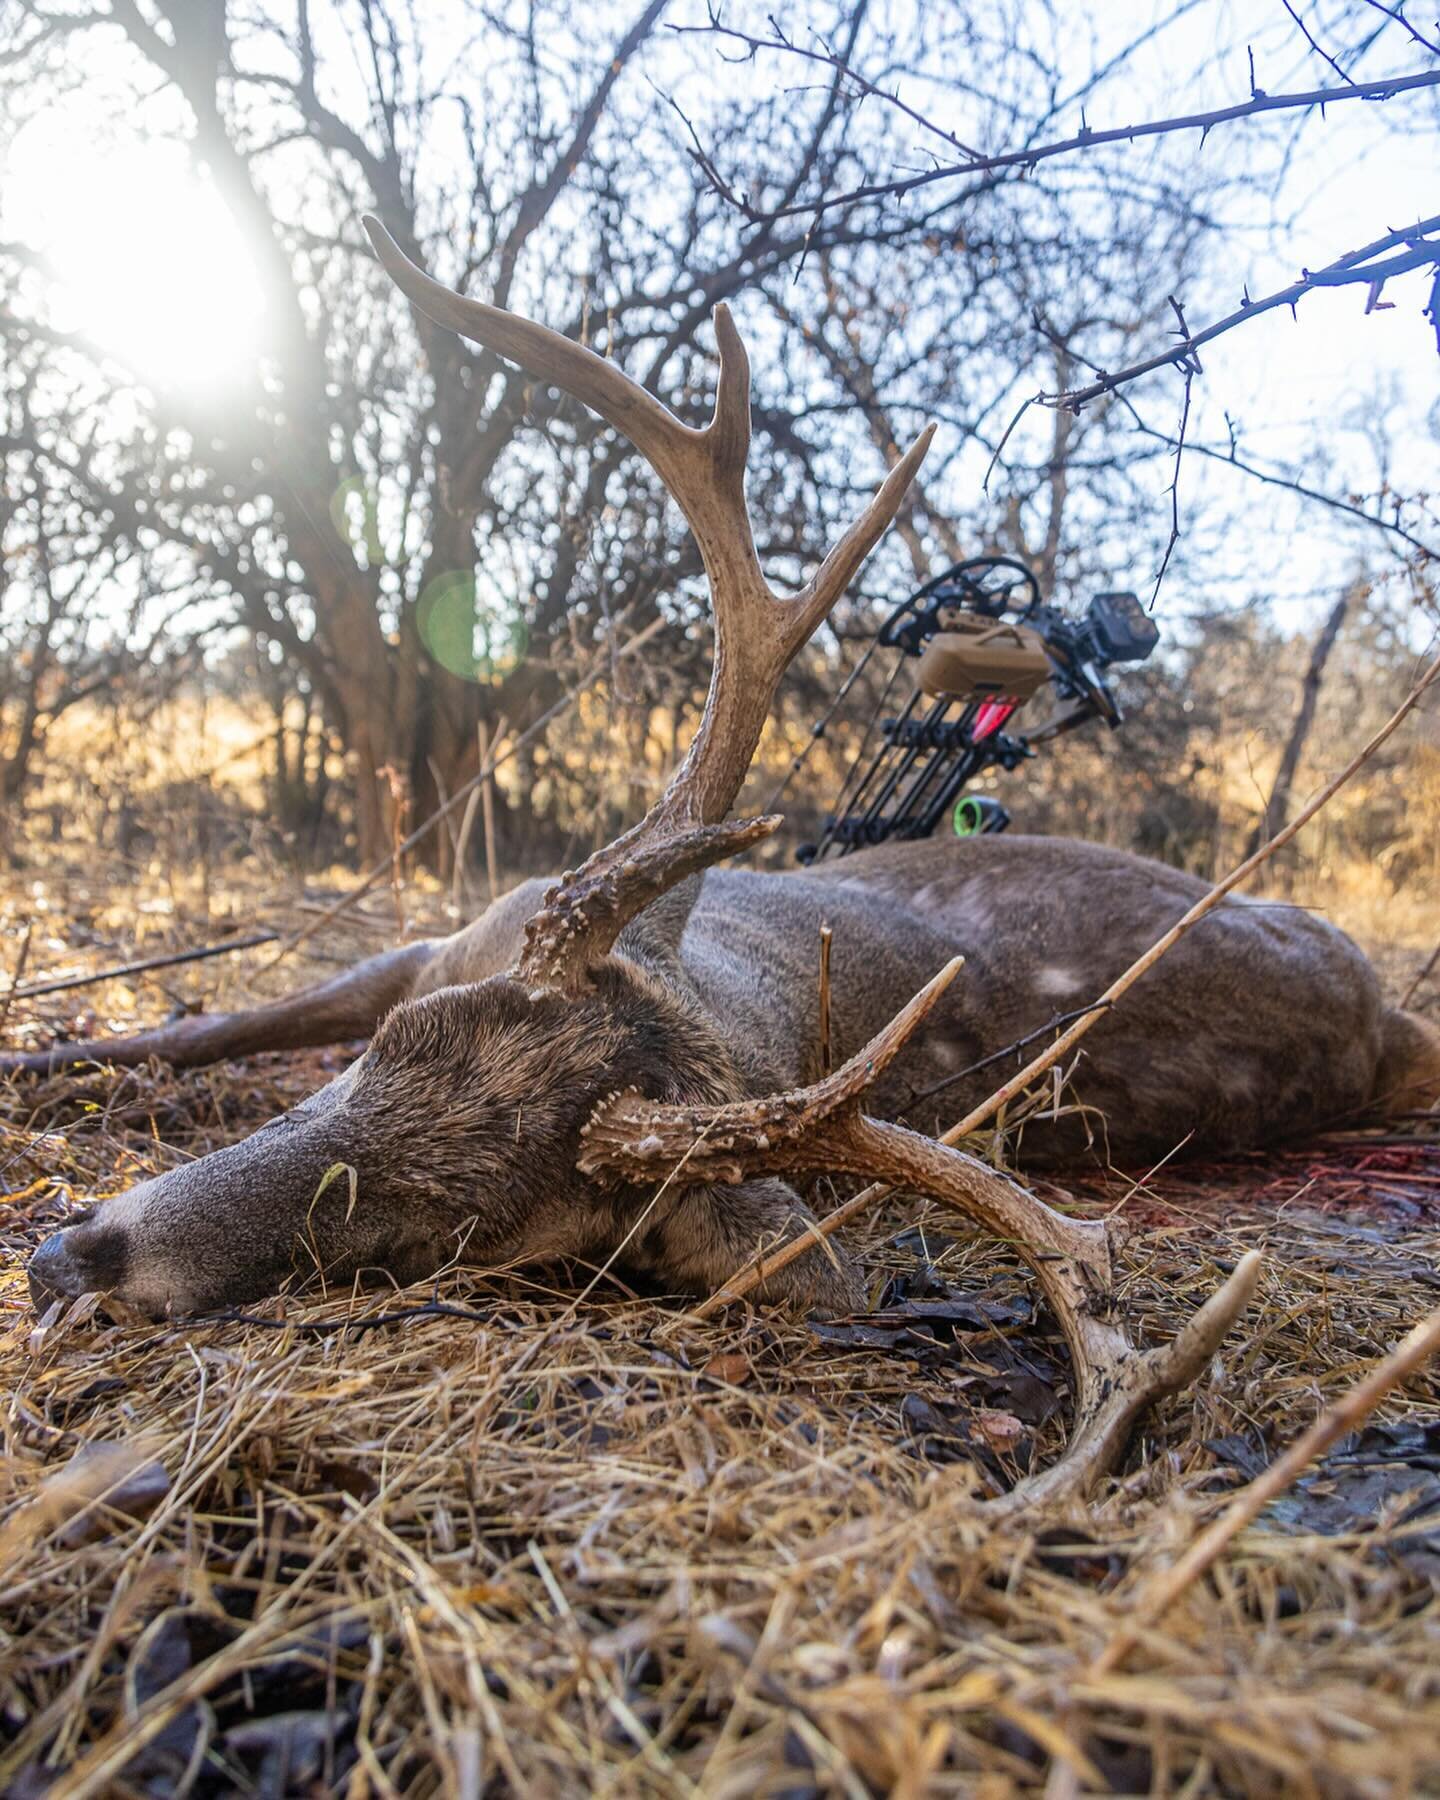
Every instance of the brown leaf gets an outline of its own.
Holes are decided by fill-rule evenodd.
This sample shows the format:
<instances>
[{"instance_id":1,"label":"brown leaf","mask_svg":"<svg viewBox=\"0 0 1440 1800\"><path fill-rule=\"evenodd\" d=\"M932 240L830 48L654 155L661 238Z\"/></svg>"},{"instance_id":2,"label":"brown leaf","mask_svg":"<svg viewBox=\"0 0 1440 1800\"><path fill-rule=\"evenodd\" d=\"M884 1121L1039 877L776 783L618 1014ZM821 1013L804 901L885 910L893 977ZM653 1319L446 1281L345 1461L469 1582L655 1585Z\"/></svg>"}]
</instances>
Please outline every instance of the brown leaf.
<instances>
[{"instance_id":1,"label":"brown leaf","mask_svg":"<svg viewBox=\"0 0 1440 1800\"><path fill-rule=\"evenodd\" d=\"M1012 1450L1025 1434L1025 1428L1020 1419L1011 1413L987 1408L977 1409L973 1417L974 1429L992 1449L1001 1452Z\"/></svg>"},{"instance_id":2,"label":"brown leaf","mask_svg":"<svg viewBox=\"0 0 1440 1800\"><path fill-rule=\"evenodd\" d=\"M61 1541L70 1548L105 1537L113 1528L107 1514L119 1513L137 1521L148 1517L168 1494L171 1485L166 1468L158 1460L148 1459L134 1446L122 1443L98 1442L83 1446L61 1472L68 1498L81 1500L80 1509L61 1534Z\"/></svg>"},{"instance_id":3,"label":"brown leaf","mask_svg":"<svg viewBox=\"0 0 1440 1800\"><path fill-rule=\"evenodd\" d=\"M746 1380L751 1372L750 1360L741 1352L719 1353L711 1357L701 1372L703 1377L731 1385L740 1385Z\"/></svg>"},{"instance_id":4,"label":"brown leaf","mask_svg":"<svg viewBox=\"0 0 1440 1800\"><path fill-rule=\"evenodd\" d=\"M71 1548L106 1537L114 1528L112 1515L119 1513L138 1520L149 1516L169 1492L170 1482L164 1466L131 1443L100 1441L82 1446L66 1464L48 1475L32 1500L13 1515L0 1536L0 1569L40 1536L60 1526L59 1542Z\"/></svg>"}]
</instances>

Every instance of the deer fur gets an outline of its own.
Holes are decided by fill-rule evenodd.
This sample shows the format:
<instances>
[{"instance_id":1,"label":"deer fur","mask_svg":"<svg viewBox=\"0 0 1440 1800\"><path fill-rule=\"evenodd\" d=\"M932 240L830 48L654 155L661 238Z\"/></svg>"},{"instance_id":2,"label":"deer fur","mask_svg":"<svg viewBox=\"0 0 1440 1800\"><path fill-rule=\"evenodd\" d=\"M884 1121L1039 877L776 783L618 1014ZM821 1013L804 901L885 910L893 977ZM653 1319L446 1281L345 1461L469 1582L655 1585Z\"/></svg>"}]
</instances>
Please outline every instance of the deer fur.
<instances>
[{"instance_id":1,"label":"deer fur","mask_svg":"<svg viewBox=\"0 0 1440 1800\"><path fill-rule=\"evenodd\" d=\"M570 1258L597 1265L624 1243L621 1262L686 1292L708 1292L766 1243L792 1237L812 1216L797 1194L773 1178L730 1187L601 1188L577 1173L580 1133L596 1106L627 1087L660 1101L713 1103L801 1086L820 1074L816 976L820 924L833 929L831 1027L837 1062L862 1047L917 988L958 951L967 962L920 1033L869 1096L876 1113L934 1132L981 1100L1020 1059L962 1073L1095 995L1204 890L1197 878L1122 852L1079 842L1009 835L880 847L813 870L781 874L714 868L629 925L583 997L530 991L511 976L544 884L526 882L453 937L390 953L305 993L247 1015L190 1021L105 1048L114 1062L167 1054L177 1063L376 1032L367 1051L336 1081L247 1139L96 1206L41 1245L30 1270L37 1298L104 1289L153 1314L241 1304L303 1280L418 1279L453 1259L486 1266ZM1241 899L1225 905L1170 953L1090 1035L1067 1097L1085 1108L1025 1123L1015 1152L1030 1167L1096 1156L1140 1167L1176 1150L1207 1154L1253 1149L1395 1105L1440 1099L1440 1033L1383 1005L1371 964L1343 933L1301 908ZM850 1258L829 1246L806 1253L778 1277L768 1297L830 1311L858 1304L863 1286ZM45 1060L95 1059L102 1047L73 1045Z\"/></svg>"}]
</instances>

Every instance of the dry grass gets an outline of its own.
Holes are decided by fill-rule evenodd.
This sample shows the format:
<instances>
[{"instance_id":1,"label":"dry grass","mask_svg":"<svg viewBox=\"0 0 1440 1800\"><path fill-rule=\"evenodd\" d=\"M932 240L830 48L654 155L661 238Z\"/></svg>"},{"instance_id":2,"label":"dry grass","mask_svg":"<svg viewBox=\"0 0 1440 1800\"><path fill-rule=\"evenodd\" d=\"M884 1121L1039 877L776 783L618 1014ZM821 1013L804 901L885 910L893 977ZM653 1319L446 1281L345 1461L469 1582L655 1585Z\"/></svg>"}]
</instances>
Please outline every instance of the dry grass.
<instances>
[{"instance_id":1,"label":"dry grass","mask_svg":"<svg viewBox=\"0 0 1440 1800\"><path fill-rule=\"evenodd\" d=\"M1142 1335L1165 1335L1244 1248L1266 1249L1262 1306L1204 1381L1145 1422L1120 1475L1093 1509L1003 1525L978 1519L971 1499L1056 1448L1066 1362L1010 1258L918 1203L872 1220L858 1242L890 1311L862 1331L820 1330L755 1310L697 1327L675 1303L607 1284L577 1304L578 1281L451 1275L434 1290L274 1306L273 1320L156 1327L107 1324L82 1303L41 1329L25 1298L23 1259L73 1202L234 1138L312 1087L344 1059L320 1052L176 1076L147 1071L0 1089L0 1455L0 1789L14 1794L840 1794L1365 1794L1440 1792L1440 1385L1417 1379L1348 1457L1335 1457L1239 1540L1116 1675L1087 1673L1140 1587L1252 1469L1376 1360L1438 1297L1440 1142L1420 1129L1404 1144L1353 1138L1282 1156L1086 1183L1080 1203L1119 1208L1131 1225L1124 1286ZM166 978L183 994L245 988L264 951ZM48 1002L59 1019L90 1003L104 1023L158 997L114 988ZM57 934L86 907L79 878L54 886ZM467 1316L421 1313L368 1329L319 1329L440 1302ZM146 951L196 932L183 908L156 920ZM96 964L117 928L95 902ZM991 1325L966 1313L977 1296L995 1303ZM29 975L62 960L37 946Z\"/></svg>"}]
</instances>

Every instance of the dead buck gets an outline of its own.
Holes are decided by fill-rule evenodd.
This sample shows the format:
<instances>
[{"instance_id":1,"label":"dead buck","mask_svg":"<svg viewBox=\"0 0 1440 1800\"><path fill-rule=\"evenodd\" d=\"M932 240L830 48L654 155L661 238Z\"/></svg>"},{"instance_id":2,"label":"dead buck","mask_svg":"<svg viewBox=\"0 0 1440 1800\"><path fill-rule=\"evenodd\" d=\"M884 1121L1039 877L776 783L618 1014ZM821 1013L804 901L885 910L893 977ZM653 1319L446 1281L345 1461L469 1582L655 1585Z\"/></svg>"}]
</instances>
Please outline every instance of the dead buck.
<instances>
[{"instance_id":1,"label":"dead buck","mask_svg":"<svg viewBox=\"0 0 1440 1800\"><path fill-rule=\"evenodd\" d=\"M153 1313L190 1312L260 1298L303 1276L344 1284L371 1271L408 1283L455 1259L482 1265L615 1256L691 1294L713 1290L762 1247L790 1241L813 1221L789 1180L824 1170L881 1178L959 1205L1026 1255L1068 1337L1079 1375L1073 1452L1041 1485L1089 1479L1113 1457L1137 1409L1201 1368L1254 1281L1248 1264L1164 1352L1137 1353L1116 1317L1106 1227L1057 1215L1006 1177L925 1137L989 1091L986 1059L1097 993L1203 891L1191 876L1095 845L1010 836L881 847L817 870L775 874L710 867L767 836L777 819L727 822L786 667L842 594L898 507L930 440L925 432L799 594L777 596L762 578L743 492L750 425L748 359L726 308L714 316L720 359L712 421L693 430L612 364L543 327L451 293L420 272L372 222L377 253L408 298L434 319L580 398L645 454L690 522L708 576L715 626L714 670L701 724L680 769L644 820L551 887L527 882L455 936L390 952L314 989L250 1013L187 1019L129 1039L6 1059L4 1067L46 1070L82 1060L188 1063L373 1034L369 1048L340 1078L251 1137L94 1207L42 1244L30 1266L36 1300L103 1289ZM1252 1146L1440 1089L1440 1049L1426 1027L1383 1007L1370 964L1342 934L1303 911L1238 902L1220 907L1094 1029L1072 1085L1082 1106L1026 1125L1021 1156L1055 1162L1096 1143L1118 1162ZM794 1259L764 1290L767 1297L830 1310L860 1306L865 1290L851 1256L828 1242ZM831 1038L847 1066L822 1081L814 976L820 925L833 928Z\"/></svg>"}]
</instances>

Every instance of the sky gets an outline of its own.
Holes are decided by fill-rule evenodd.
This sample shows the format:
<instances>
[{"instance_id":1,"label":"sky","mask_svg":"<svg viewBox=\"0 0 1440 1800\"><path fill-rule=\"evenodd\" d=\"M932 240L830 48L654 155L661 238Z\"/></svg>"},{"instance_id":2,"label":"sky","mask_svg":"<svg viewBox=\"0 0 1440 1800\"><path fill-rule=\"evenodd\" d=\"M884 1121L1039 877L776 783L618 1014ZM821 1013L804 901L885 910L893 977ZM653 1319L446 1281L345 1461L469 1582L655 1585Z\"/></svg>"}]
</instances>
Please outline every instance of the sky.
<instances>
[{"instance_id":1,"label":"sky","mask_svg":"<svg viewBox=\"0 0 1440 1800\"><path fill-rule=\"evenodd\" d=\"M1294 311L1278 309L1223 336L1201 354L1204 375L1194 383L1187 439L1224 448L1229 440L1228 414L1243 434L1243 455L1341 497L1376 491L1380 479L1372 427L1384 421L1398 488L1434 490L1440 434L1440 362L1434 329L1422 315L1432 276L1423 271L1392 282L1383 296L1393 307L1366 315L1364 286L1312 292ZM1245 292L1259 298L1407 223L1440 213L1440 161L1433 94L1378 105L1353 101L1318 114L1294 114L1293 150L1272 193L1229 202L1222 211L1232 227L1203 296L1182 296L1193 329L1235 308ZM1161 34L1127 81L1128 106L1112 94L1087 109L1094 129L1142 118L1181 115L1244 101L1249 91L1248 47L1255 51L1257 84L1270 93L1306 91L1340 79L1306 46L1279 0L1205 0ZM1235 589L1274 599L1281 627L1301 628L1325 608L1355 566L1357 550L1375 551L1376 534L1199 457L1189 457L1180 474L1181 525L1212 496L1240 510L1229 570ZM1168 141L1167 153L1192 147L1198 166L1216 157L1269 170L1276 159L1244 122L1213 132L1202 147L1194 136ZM1183 389L1178 375L1164 370L1130 389L1150 425L1176 431ZM1353 73L1363 80L1435 65L1396 32L1379 40ZM1102 52L1169 8L1122 4L1101 10ZM1326 39L1314 6L1299 6L1321 43Z\"/></svg>"}]
</instances>

